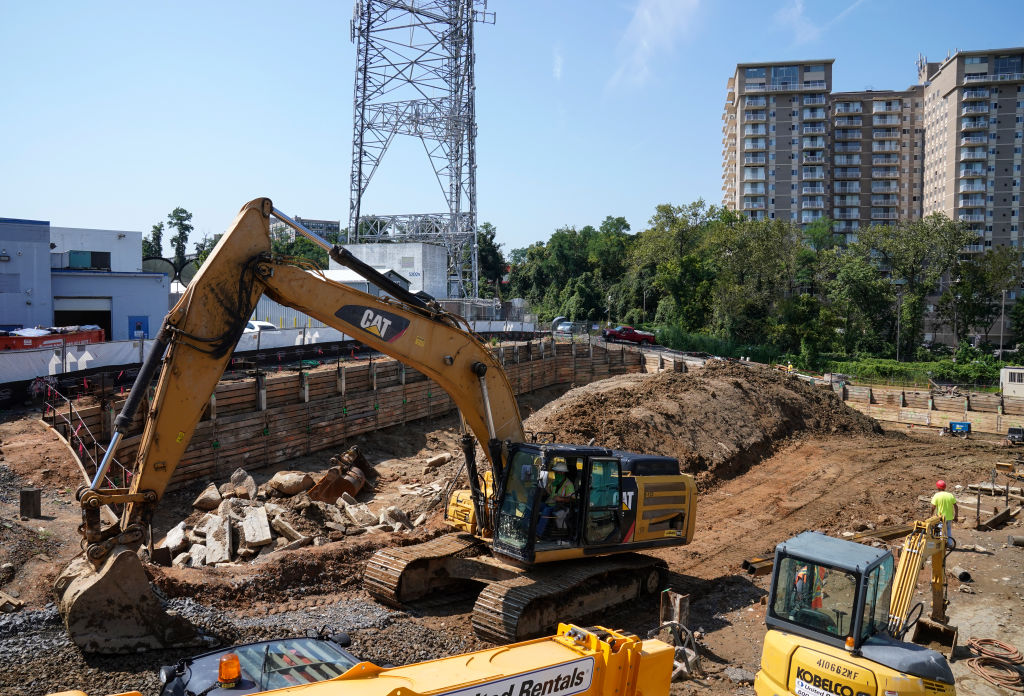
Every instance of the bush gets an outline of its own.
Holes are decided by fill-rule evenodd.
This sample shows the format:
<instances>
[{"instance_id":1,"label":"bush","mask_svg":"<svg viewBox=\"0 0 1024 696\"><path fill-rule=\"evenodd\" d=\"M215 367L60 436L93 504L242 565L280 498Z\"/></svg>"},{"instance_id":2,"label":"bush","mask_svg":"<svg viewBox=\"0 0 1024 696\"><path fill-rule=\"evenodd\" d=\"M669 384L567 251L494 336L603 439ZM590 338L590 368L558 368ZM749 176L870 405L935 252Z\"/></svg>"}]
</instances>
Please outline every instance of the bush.
<instances>
[{"instance_id":1,"label":"bush","mask_svg":"<svg viewBox=\"0 0 1024 696\"><path fill-rule=\"evenodd\" d=\"M776 346L766 346L739 344L712 336L704 334L695 334L687 332L677 325L666 325L656 329L656 335L658 342L667 347L684 351L703 352L722 357L749 357L756 362L773 363L779 359L781 352Z\"/></svg>"}]
</instances>

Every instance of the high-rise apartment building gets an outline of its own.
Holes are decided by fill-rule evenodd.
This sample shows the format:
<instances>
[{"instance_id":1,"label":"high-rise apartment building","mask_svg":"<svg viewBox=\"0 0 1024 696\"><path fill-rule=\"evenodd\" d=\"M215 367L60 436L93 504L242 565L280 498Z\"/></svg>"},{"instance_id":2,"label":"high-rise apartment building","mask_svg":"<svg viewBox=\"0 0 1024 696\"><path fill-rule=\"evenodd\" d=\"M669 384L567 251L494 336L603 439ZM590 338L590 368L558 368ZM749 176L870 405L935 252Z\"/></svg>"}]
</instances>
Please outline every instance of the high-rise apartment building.
<instances>
[{"instance_id":1,"label":"high-rise apartment building","mask_svg":"<svg viewBox=\"0 0 1024 696\"><path fill-rule=\"evenodd\" d=\"M852 239L860 227L918 218L936 211L968 223L980 237L967 251L980 251L992 245L1019 245L1022 132L1024 128L1024 48L958 52L941 63L918 61L918 84L901 91L832 92L832 60L739 64L729 83L723 119L723 204L755 218L773 218L808 223L824 215L835 220L834 230Z\"/></svg>"},{"instance_id":2,"label":"high-rise apartment building","mask_svg":"<svg viewBox=\"0 0 1024 696\"><path fill-rule=\"evenodd\" d=\"M1020 241L1020 213L1022 149L1024 128L1024 48L958 52L941 63L929 63L922 57L918 62L919 80L924 86L925 159L923 213L941 212L967 223L978 233L978 239L971 252L1002 245L1018 246Z\"/></svg>"}]
</instances>

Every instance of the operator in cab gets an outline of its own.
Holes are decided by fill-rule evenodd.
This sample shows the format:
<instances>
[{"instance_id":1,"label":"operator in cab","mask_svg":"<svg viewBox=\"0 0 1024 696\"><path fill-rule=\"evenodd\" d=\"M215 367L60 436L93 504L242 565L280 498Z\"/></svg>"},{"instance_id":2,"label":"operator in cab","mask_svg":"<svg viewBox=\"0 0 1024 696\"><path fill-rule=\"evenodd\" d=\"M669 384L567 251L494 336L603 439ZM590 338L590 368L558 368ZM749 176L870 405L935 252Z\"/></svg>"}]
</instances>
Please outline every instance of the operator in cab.
<instances>
[{"instance_id":1,"label":"operator in cab","mask_svg":"<svg viewBox=\"0 0 1024 696\"><path fill-rule=\"evenodd\" d=\"M537 526L537 538L545 538L545 534L552 535L553 530L548 529L550 522L554 520L554 526L560 535L568 536L568 528L567 519L576 497L576 487L568 475L568 466L565 457L555 457L553 464L553 475L549 477L545 490L546 497Z\"/></svg>"}]
</instances>

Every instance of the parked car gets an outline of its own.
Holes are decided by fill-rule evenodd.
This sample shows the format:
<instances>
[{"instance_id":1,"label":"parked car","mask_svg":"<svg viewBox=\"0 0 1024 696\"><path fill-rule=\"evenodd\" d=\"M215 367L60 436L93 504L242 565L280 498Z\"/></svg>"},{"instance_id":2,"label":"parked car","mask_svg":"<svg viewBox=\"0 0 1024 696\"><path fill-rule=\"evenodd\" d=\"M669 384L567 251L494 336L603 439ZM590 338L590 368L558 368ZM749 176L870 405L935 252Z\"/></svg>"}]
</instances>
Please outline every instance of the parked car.
<instances>
[{"instance_id":1,"label":"parked car","mask_svg":"<svg viewBox=\"0 0 1024 696\"><path fill-rule=\"evenodd\" d=\"M636 343L641 345L645 344L650 345L655 345L655 338L654 334L647 332L638 330L631 326L620 325L614 328L605 329L602 334L607 341L627 341Z\"/></svg>"},{"instance_id":2,"label":"parked car","mask_svg":"<svg viewBox=\"0 0 1024 696\"><path fill-rule=\"evenodd\" d=\"M271 322L251 320L247 322L246 328L244 329L244 333L252 333L268 331L279 331L278 327Z\"/></svg>"}]
</instances>

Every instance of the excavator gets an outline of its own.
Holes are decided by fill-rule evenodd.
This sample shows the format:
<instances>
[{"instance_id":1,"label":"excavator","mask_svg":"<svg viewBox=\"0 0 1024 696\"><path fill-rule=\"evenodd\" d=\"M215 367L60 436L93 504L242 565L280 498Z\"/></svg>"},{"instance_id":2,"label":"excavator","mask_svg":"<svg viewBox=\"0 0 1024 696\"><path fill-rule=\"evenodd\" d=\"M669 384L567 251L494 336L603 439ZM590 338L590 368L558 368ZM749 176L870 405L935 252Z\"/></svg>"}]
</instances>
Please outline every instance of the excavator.
<instances>
[{"instance_id":1,"label":"excavator","mask_svg":"<svg viewBox=\"0 0 1024 696\"><path fill-rule=\"evenodd\" d=\"M458 407L467 431L461 442L469 488L451 493L445 516L456 531L420 544L380 551L368 562L363 579L370 594L386 602L403 603L440 591L483 586L472 613L474 627L482 637L501 644L540 634L566 619L572 620L660 589L667 568L662 560L634 551L683 545L691 541L695 523L695 483L671 457L623 452L598 446L544 443L525 433L513 390L499 362L461 317L447 313L436 302L411 293L342 248L327 242L260 198L245 205L165 320L114 425L114 433L90 484L79 489L84 552L58 578L54 586L60 611L71 638L85 651L116 653L194 644L198 635L189 623L164 611L148 583L137 549L150 535L152 516L184 453L204 409L261 294L296 309L423 373L445 389ZM331 281L305 260L273 255L269 231L272 215L327 251L332 259L360 273L388 294L377 297ZM112 487L105 475L158 369L160 375L149 407L129 487ZM116 523L105 525L101 512L106 505L121 510ZM486 464L477 464L476 440Z\"/></svg>"},{"instance_id":2,"label":"excavator","mask_svg":"<svg viewBox=\"0 0 1024 696\"><path fill-rule=\"evenodd\" d=\"M916 522L903 544L897 565L891 552L810 531L777 545L765 620L769 629L764 640L761 663L754 685L757 696L836 694L844 696L905 696L955 694L954 678L945 655L918 642L947 647L951 656L956 643L957 630L948 624L945 575L946 539L941 534L940 517ZM931 560L932 611L930 620L923 617L924 603L911 604L921 569ZM903 640L913 627L913 643Z\"/></svg>"}]
</instances>

